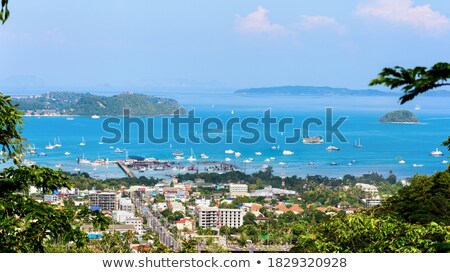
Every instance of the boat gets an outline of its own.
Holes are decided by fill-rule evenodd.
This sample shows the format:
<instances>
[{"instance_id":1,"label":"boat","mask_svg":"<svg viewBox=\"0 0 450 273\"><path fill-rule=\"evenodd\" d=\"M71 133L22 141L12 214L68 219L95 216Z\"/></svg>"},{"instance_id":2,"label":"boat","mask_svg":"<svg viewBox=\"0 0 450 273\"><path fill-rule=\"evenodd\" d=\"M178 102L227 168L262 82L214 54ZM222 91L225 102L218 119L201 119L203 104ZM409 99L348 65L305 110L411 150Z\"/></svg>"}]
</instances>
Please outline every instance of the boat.
<instances>
[{"instance_id":1,"label":"boat","mask_svg":"<svg viewBox=\"0 0 450 273\"><path fill-rule=\"evenodd\" d=\"M55 166L56 168L60 168L64 165L60 163L58 164L56 164Z\"/></svg>"},{"instance_id":2,"label":"boat","mask_svg":"<svg viewBox=\"0 0 450 273\"><path fill-rule=\"evenodd\" d=\"M183 160L184 158L184 156L177 155L176 157L175 155L175 160Z\"/></svg>"},{"instance_id":3,"label":"boat","mask_svg":"<svg viewBox=\"0 0 450 273\"><path fill-rule=\"evenodd\" d=\"M267 158L263 160L266 162L270 162L271 161L270 158Z\"/></svg>"},{"instance_id":4,"label":"boat","mask_svg":"<svg viewBox=\"0 0 450 273\"><path fill-rule=\"evenodd\" d=\"M74 168L73 170L77 172L80 172L81 169L79 168Z\"/></svg>"},{"instance_id":5,"label":"boat","mask_svg":"<svg viewBox=\"0 0 450 273\"><path fill-rule=\"evenodd\" d=\"M91 164L91 161L84 158L84 153L82 157L83 158L78 158L77 161L78 164Z\"/></svg>"},{"instance_id":6,"label":"boat","mask_svg":"<svg viewBox=\"0 0 450 273\"><path fill-rule=\"evenodd\" d=\"M406 162L406 161L402 159L403 160L401 160L397 163L401 164L405 164Z\"/></svg>"},{"instance_id":7,"label":"boat","mask_svg":"<svg viewBox=\"0 0 450 273\"><path fill-rule=\"evenodd\" d=\"M423 167L423 164L414 164L416 163L412 164L413 167Z\"/></svg>"},{"instance_id":8,"label":"boat","mask_svg":"<svg viewBox=\"0 0 450 273\"><path fill-rule=\"evenodd\" d=\"M270 165L264 164L260 167L263 169L266 169L270 167L268 166Z\"/></svg>"},{"instance_id":9,"label":"boat","mask_svg":"<svg viewBox=\"0 0 450 273\"><path fill-rule=\"evenodd\" d=\"M281 165L285 165L287 163L283 162L280 162L277 164Z\"/></svg>"},{"instance_id":10,"label":"boat","mask_svg":"<svg viewBox=\"0 0 450 273\"><path fill-rule=\"evenodd\" d=\"M338 164L335 162L331 162L330 165L332 166L336 166Z\"/></svg>"},{"instance_id":11,"label":"boat","mask_svg":"<svg viewBox=\"0 0 450 273\"><path fill-rule=\"evenodd\" d=\"M289 150L283 150L283 155L292 155L295 153Z\"/></svg>"},{"instance_id":12,"label":"boat","mask_svg":"<svg viewBox=\"0 0 450 273\"><path fill-rule=\"evenodd\" d=\"M46 149L50 150L55 148L56 147L49 142L49 144L45 146L45 150Z\"/></svg>"},{"instance_id":13,"label":"boat","mask_svg":"<svg viewBox=\"0 0 450 273\"><path fill-rule=\"evenodd\" d=\"M98 143L99 144L101 145L105 143L101 140L104 138L101 137Z\"/></svg>"},{"instance_id":14,"label":"boat","mask_svg":"<svg viewBox=\"0 0 450 273\"><path fill-rule=\"evenodd\" d=\"M37 155L40 156L47 156L47 154L43 152L41 152Z\"/></svg>"},{"instance_id":15,"label":"boat","mask_svg":"<svg viewBox=\"0 0 450 273\"><path fill-rule=\"evenodd\" d=\"M79 145L81 146L85 146L86 144L83 136L82 139Z\"/></svg>"},{"instance_id":16,"label":"boat","mask_svg":"<svg viewBox=\"0 0 450 273\"><path fill-rule=\"evenodd\" d=\"M67 117L66 120L74 120L74 118L72 117Z\"/></svg>"},{"instance_id":17,"label":"boat","mask_svg":"<svg viewBox=\"0 0 450 273\"><path fill-rule=\"evenodd\" d=\"M232 154L235 152L233 150L229 149L225 150L225 153L228 154Z\"/></svg>"},{"instance_id":18,"label":"boat","mask_svg":"<svg viewBox=\"0 0 450 273\"><path fill-rule=\"evenodd\" d=\"M263 154L261 153L263 152L255 152L255 155L259 155L258 156Z\"/></svg>"},{"instance_id":19,"label":"boat","mask_svg":"<svg viewBox=\"0 0 450 273\"><path fill-rule=\"evenodd\" d=\"M417 111L420 110L420 105L416 105L414 109L415 110Z\"/></svg>"},{"instance_id":20,"label":"boat","mask_svg":"<svg viewBox=\"0 0 450 273\"><path fill-rule=\"evenodd\" d=\"M91 118L94 119L98 119L101 117L97 115L92 115Z\"/></svg>"},{"instance_id":21,"label":"boat","mask_svg":"<svg viewBox=\"0 0 450 273\"><path fill-rule=\"evenodd\" d=\"M114 153L123 153L123 150L119 148L116 148L114 151Z\"/></svg>"},{"instance_id":22,"label":"boat","mask_svg":"<svg viewBox=\"0 0 450 273\"><path fill-rule=\"evenodd\" d=\"M58 140L56 143L56 140L53 146L56 147L61 147L62 146L60 140L58 136Z\"/></svg>"},{"instance_id":23,"label":"boat","mask_svg":"<svg viewBox=\"0 0 450 273\"><path fill-rule=\"evenodd\" d=\"M350 162L346 165L350 166L354 165Z\"/></svg>"},{"instance_id":24,"label":"boat","mask_svg":"<svg viewBox=\"0 0 450 273\"><path fill-rule=\"evenodd\" d=\"M435 150L435 151L430 152L430 155L433 156L442 156L443 154L442 150L441 152L437 147Z\"/></svg>"},{"instance_id":25,"label":"boat","mask_svg":"<svg viewBox=\"0 0 450 273\"><path fill-rule=\"evenodd\" d=\"M29 145L28 144L27 151L29 154L36 154L36 149L34 145L33 146Z\"/></svg>"},{"instance_id":26,"label":"boat","mask_svg":"<svg viewBox=\"0 0 450 273\"><path fill-rule=\"evenodd\" d=\"M242 162L246 163L250 163L252 161L249 159L247 159Z\"/></svg>"},{"instance_id":27,"label":"boat","mask_svg":"<svg viewBox=\"0 0 450 273\"><path fill-rule=\"evenodd\" d=\"M206 155L207 154L201 153L200 156L202 159L207 159L210 157Z\"/></svg>"},{"instance_id":28,"label":"boat","mask_svg":"<svg viewBox=\"0 0 450 273\"><path fill-rule=\"evenodd\" d=\"M180 151L174 151L172 154L172 155L177 156L183 156L184 154L184 152Z\"/></svg>"},{"instance_id":29,"label":"boat","mask_svg":"<svg viewBox=\"0 0 450 273\"><path fill-rule=\"evenodd\" d=\"M227 157L225 159L226 163L227 162L231 161L231 158Z\"/></svg>"},{"instance_id":30,"label":"boat","mask_svg":"<svg viewBox=\"0 0 450 273\"><path fill-rule=\"evenodd\" d=\"M274 159L275 161L275 157L270 157L269 159L273 161Z\"/></svg>"},{"instance_id":31,"label":"boat","mask_svg":"<svg viewBox=\"0 0 450 273\"><path fill-rule=\"evenodd\" d=\"M236 158L237 156L237 158L241 156L241 153L240 152L235 152L234 154Z\"/></svg>"},{"instance_id":32,"label":"boat","mask_svg":"<svg viewBox=\"0 0 450 273\"><path fill-rule=\"evenodd\" d=\"M233 115L234 114L234 110L231 110L231 114Z\"/></svg>"},{"instance_id":33,"label":"boat","mask_svg":"<svg viewBox=\"0 0 450 273\"><path fill-rule=\"evenodd\" d=\"M341 149L335 146L329 146L325 149L328 151L338 151Z\"/></svg>"},{"instance_id":34,"label":"boat","mask_svg":"<svg viewBox=\"0 0 450 273\"><path fill-rule=\"evenodd\" d=\"M302 143L305 144L319 144L323 143L323 140L321 136L316 136L314 137L309 137L303 138Z\"/></svg>"},{"instance_id":35,"label":"boat","mask_svg":"<svg viewBox=\"0 0 450 273\"><path fill-rule=\"evenodd\" d=\"M29 166L36 165L36 162L26 159L23 161L23 163L24 165Z\"/></svg>"},{"instance_id":36,"label":"boat","mask_svg":"<svg viewBox=\"0 0 450 273\"><path fill-rule=\"evenodd\" d=\"M191 150L191 154L188 158L187 160L190 162L195 161L197 160L194 153L192 147Z\"/></svg>"},{"instance_id":37,"label":"boat","mask_svg":"<svg viewBox=\"0 0 450 273\"><path fill-rule=\"evenodd\" d=\"M308 165L315 165L315 162L308 162Z\"/></svg>"},{"instance_id":38,"label":"boat","mask_svg":"<svg viewBox=\"0 0 450 273\"><path fill-rule=\"evenodd\" d=\"M447 164L448 162L448 160L442 160L441 163L443 164Z\"/></svg>"},{"instance_id":39,"label":"boat","mask_svg":"<svg viewBox=\"0 0 450 273\"><path fill-rule=\"evenodd\" d=\"M273 150L277 149L277 146L272 146L271 149Z\"/></svg>"},{"instance_id":40,"label":"boat","mask_svg":"<svg viewBox=\"0 0 450 273\"><path fill-rule=\"evenodd\" d=\"M363 148L363 147L360 142L360 140L359 138L357 142L355 139L355 144L352 146L355 148Z\"/></svg>"},{"instance_id":41,"label":"boat","mask_svg":"<svg viewBox=\"0 0 450 273\"><path fill-rule=\"evenodd\" d=\"M67 151L63 153L65 154L63 155L70 155L71 153Z\"/></svg>"}]
</instances>

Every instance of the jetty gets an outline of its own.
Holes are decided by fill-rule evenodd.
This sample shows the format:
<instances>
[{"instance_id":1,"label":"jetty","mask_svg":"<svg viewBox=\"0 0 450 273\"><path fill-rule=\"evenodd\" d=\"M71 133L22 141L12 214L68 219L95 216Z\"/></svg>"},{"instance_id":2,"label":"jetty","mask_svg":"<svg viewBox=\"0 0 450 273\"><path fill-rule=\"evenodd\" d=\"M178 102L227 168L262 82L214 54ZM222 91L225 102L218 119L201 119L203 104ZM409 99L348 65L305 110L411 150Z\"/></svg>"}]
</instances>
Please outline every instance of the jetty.
<instances>
[{"instance_id":1,"label":"jetty","mask_svg":"<svg viewBox=\"0 0 450 273\"><path fill-rule=\"evenodd\" d=\"M116 163L129 178L136 178L136 176L135 175L127 165L125 165L123 161L116 161Z\"/></svg>"}]
</instances>

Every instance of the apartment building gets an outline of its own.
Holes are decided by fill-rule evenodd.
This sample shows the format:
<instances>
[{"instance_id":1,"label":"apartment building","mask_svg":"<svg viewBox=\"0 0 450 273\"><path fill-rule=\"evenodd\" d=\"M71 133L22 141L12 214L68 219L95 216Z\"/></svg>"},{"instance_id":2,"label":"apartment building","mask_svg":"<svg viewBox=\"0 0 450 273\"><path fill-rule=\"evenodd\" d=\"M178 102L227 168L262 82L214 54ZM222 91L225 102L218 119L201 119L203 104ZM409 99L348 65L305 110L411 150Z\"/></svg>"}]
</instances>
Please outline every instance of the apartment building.
<instances>
[{"instance_id":1,"label":"apartment building","mask_svg":"<svg viewBox=\"0 0 450 273\"><path fill-rule=\"evenodd\" d=\"M112 191L90 191L89 194L89 198L91 206L98 206L103 211L110 211L117 210L118 208L118 197L116 192Z\"/></svg>"},{"instance_id":2,"label":"apartment building","mask_svg":"<svg viewBox=\"0 0 450 273\"><path fill-rule=\"evenodd\" d=\"M235 227L239 227L243 225L243 217L245 212L240 209L221 209L216 207L198 206L197 209L197 215L199 222L199 226L203 228L212 227L222 226Z\"/></svg>"}]
</instances>

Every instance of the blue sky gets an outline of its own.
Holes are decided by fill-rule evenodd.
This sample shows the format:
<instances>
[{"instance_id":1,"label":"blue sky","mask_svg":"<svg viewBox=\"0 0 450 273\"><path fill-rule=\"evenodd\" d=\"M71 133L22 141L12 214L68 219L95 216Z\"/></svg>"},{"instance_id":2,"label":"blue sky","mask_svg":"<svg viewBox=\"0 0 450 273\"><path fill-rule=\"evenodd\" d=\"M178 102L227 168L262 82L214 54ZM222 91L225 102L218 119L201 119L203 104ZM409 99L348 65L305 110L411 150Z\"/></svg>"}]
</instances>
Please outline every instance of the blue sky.
<instances>
[{"instance_id":1,"label":"blue sky","mask_svg":"<svg viewBox=\"0 0 450 273\"><path fill-rule=\"evenodd\" d=\"M118 1L114 0L78 1L26 1L10 0L11 18L0 29L0 89L5 92L24 89L81 90L229 90L252 87L287 85L304 85L367 88L367 84L383 67L398 65L409 67L419 65L429 66L438 61L450 62L450 1L388 0L320 0L310 1L288 0L280 1L226 0Z\"/></svg>"}]
</instances>

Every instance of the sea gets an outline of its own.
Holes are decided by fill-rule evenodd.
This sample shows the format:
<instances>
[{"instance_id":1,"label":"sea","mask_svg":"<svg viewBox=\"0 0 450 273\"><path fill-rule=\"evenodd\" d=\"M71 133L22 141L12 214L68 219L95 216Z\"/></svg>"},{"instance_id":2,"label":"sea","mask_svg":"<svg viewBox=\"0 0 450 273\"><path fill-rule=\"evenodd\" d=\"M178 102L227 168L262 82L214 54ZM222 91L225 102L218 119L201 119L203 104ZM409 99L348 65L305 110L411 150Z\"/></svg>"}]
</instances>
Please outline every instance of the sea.
<instances>
[{"instance_id":1,"label":"sea","mask_svg":"<svg viewBox=\"0 0 450 273\"><path fill-rule=\"evenodd\" d=\"M103 117L96 119L89 117L75 116L71 119L65 116L52 116L40 117L24 116L23 136L27 139L27 143L36 148L36 155L27 154L26 159L51 168L59 168L69 172L85 172L98 179L124 177L122 170L114 164L95 166L78 164L77 158L92 160L107 158L111 162L115 160L125 160L128 155L174 161L173 151L184 152L184 159L179 161L180 165L191 165L186 159L191 155L198 159L193 162L201 172L206 166L203 162L225 162L225 158L230 158L226 163L233 164L243 172L252 173L272 167L275 175L293 176L320 175L338 178L348 174L357 176L374 172L387 176L391 173L402 179L418 174L430 174L447 169L449 152L440 144L450 135L450 112L448 98L432 97L420 97L401 106L398 102L398 97L392 96L374 97L348 96L243 95L227 91L196 92L167 92L150 94L176 99L186 111L191 111L196 124L190 127L183 123L177 133L173 126L173 117L138 117L142 122L132 119L127 131L123 118ZM379 122L379 118L386 113L398 109L411 110L421 122L417 124L391 124ZM291 143L287 140L294 135L295 129L302 134L309 121L308 136L323 136L325 143L313 145L303 144L301 137ZM157 170L134 171L136 176L165 177L187 171L167 169ZM167 141L156 143L148 138L149 134L156 137L167 136ZM262 118L269 113L274 122L269 126L264 126ZM61 147L48 150L45 146L59 141ZM431 156L430 152L437 149L443 152L444 156ZM241 153L240 157L224 152L229 149ZM338 147L339 151L327 151L328 146ZM281 119L286 122L284 131L280 130ZM217 143L206 141L205 135L215 139ZM355 142L361 143L362 148L354 148ZM208 159L199 158L202 153L208 155ZM124 153L114 153L118 147ZM2 169L12 163L2 163ZM161 126L167 121L168 129ZM337 128L330 134L333 124ZM37 156L42 151L47 156ZM192 142L192 137L201 140ZM177 135L185 139L184 144ZM85 145L79 145L83 138ZM121 135L110 143L112 138ZM400 164L400 159L406 163Z\"/></svg>"}]
</instances>

